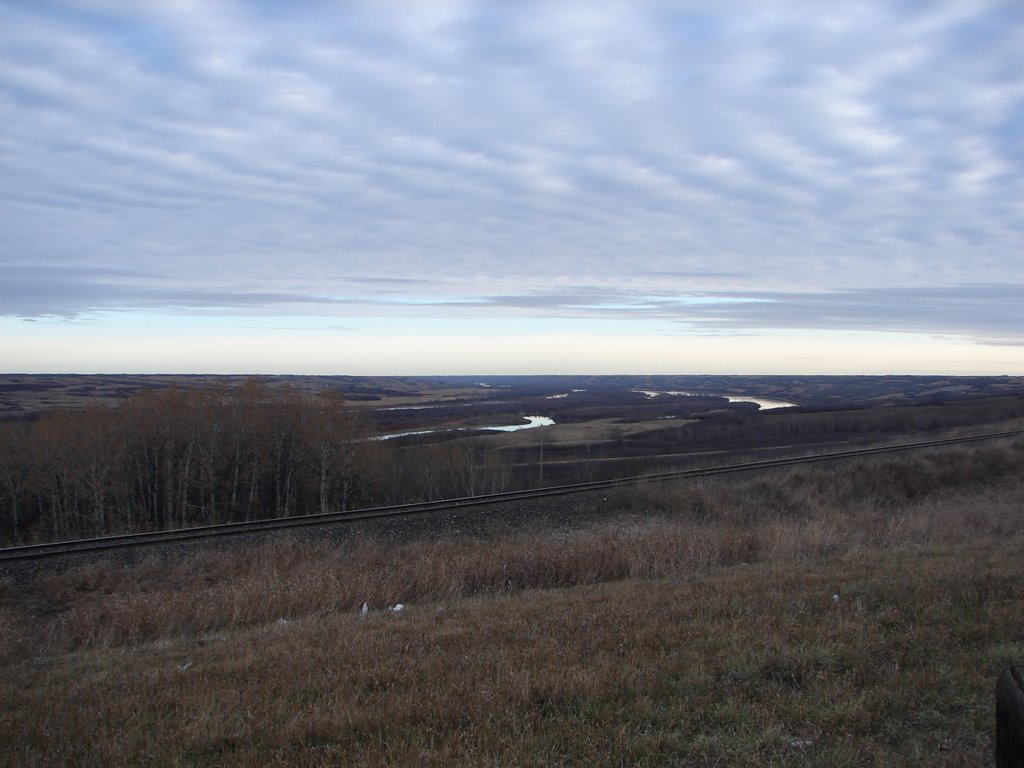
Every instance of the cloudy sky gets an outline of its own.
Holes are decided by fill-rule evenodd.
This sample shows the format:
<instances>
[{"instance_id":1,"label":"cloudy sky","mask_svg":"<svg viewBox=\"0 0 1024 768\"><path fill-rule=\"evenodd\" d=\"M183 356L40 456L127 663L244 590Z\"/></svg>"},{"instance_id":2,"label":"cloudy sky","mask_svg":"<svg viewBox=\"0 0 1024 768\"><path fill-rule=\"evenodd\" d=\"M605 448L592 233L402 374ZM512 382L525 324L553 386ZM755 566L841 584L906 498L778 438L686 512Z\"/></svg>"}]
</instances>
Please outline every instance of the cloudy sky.
<instances>
[{"instance_id":1,"label":"cloudy sky","mask_svg":"<svg viewBox=\"0 0 1024 768\"><path fill-rule=\"evenodd\" d=\"M1019 0L791 1L527 0L382 0L371 2L0 0L0 369L7 372L564 373L1024 373L1024 4Z\"/></svg>"}]
</instances>

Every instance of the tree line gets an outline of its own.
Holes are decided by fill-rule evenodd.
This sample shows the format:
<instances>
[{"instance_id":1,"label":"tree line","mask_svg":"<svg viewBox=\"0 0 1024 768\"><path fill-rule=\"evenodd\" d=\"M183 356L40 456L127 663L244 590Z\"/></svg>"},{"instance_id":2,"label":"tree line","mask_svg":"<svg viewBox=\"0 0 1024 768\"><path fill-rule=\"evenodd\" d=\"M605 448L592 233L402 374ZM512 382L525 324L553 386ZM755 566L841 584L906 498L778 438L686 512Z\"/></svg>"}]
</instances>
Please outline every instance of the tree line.
<instances>
[{"instance_id":1,"label":"tree line","mask_svg":"<svg viewBox=\"0 0 1024 768\"><path fill-rule=\"evenodd\" d=\"M720 440L752 437L759 438L782 437L786 438L821 437L840 435L861 435L873 438L882 435L907 435L937 430L983 425L1024 417L1024 397L1002 397L941 404L896 406L800 412L789 410L760 412L753 409L723 411L712 417L661 430L662 441L677 444L693 444L705 440Z\"/></svg>"},{"instance_id":2,"label":"tree line","mask_svg":"<svg viewBox=\"0 0 1024 768\"><path fill-rule=\"evenodd\" d=\"M12 544L263 519L503 490L508 476L491 456L471 442L400 450L372 437L369 425L345 405L343 395L331 389L312 396L286 387L269 387L255 380L233 389L167 389L142 391L117 408L100 407L47 413L34 421L0 422L0 543Z\"/></svg>"},{"instance_id":3,"label":"tree line","mask_svg":"<svg viewBox=\"0 0 1024 768\"><path fill-rule=\"evenodd\" d=\"M252 380L234 388L145 389L116 408L102 407L49 412L32 421L0 421L0 545L5 545L263 519L500 492L544 482L544 447L501 449L477 439L407 441L375 440L373 425L358 415L335 389L314 394ZM787 440L834 435L894 435L997 422L1024 416L1024 398L1001 398L950 404L826 412L725 413L640 437L691 450L720 441L754 437ZM575 460L569 480L593 479L600 470L589 446L561 447L561 460ZM634 438L609 437L613 446Z\"/></svg>"}]
</instances>

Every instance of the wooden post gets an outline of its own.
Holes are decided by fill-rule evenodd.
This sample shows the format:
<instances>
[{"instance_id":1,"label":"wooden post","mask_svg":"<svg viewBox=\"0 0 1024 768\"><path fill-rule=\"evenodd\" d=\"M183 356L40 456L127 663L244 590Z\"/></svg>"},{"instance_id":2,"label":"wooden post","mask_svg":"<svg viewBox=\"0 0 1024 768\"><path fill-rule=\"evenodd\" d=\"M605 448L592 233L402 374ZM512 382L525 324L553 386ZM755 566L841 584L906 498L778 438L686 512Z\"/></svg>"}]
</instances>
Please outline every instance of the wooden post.
<instances>
[{"instance_id":1,"label":"wooden post","mask_svg":"<svg viewBox=\"0 0 1024 768\"><path fill-rule=\"evenodd\" d=\"M1008 667L999 677L996 688L996 768L1024 768L1024 667Z\"/></svg>"}]
</instances>

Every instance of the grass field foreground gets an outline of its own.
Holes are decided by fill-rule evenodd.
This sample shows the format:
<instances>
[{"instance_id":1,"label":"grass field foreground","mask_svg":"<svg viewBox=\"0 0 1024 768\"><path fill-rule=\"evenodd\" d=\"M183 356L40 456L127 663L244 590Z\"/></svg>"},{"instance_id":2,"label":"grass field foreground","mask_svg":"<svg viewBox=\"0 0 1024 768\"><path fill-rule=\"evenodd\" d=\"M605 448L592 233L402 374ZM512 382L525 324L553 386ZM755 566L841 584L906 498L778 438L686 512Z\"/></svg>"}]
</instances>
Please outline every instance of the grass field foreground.
<instances>
[{"instance_id":1,"label":"grass field foreground","mask_svg":"<svg viewBox=\"0 0 1024 768\"><path fill-rule=\"evenodd\" d=\"M991 764L994 679L1003 666L1024 662L1024 566L1021 558L1024 443L994 448L955 449L777 473L748 480L645 486L618 497L621 515L601 523L494 537L395 544L367 541L343 548L283 541L250 550L213 553L174 563L154 559L130 568L101 563L38 579L30 587L0 586L0 764L102 766L429 765L959 766ZM400 614L387 609L397 600L408 605Z\"/></svg>"}]
</instances>

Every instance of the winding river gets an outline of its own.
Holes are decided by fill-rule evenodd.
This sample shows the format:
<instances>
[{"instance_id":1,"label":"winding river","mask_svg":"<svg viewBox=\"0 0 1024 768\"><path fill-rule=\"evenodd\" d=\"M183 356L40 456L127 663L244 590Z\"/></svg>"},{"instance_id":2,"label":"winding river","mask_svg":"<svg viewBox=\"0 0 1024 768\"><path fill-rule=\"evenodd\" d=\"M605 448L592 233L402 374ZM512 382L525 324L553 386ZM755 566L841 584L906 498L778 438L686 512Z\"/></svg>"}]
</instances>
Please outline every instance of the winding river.
<instances>
[{"instance_id":1,"label":"winding river","mask_svg":"<svg viewBox=\"0 0 1024 768\"><path fill-rule=\"evenodd\" d=\"M554 425L556 421L546 416L524 416L528 423L522 424L489 426L471 427L457 427L408 431L376 436L375 440L386 440L410 436L455 432L478 431L513 432L540 427Z\"/></svg>"},{"instance_id":2,"label":"winding river","mask_svg":"<svg viewBox=\"0 0 1024 768\"><path fill-rule=\"evenodd\" d=\"M722 397L732 403L754 403L762 410L767 410L781 408L794 407L798 404L785 401L752 397L744 395L732 395L716 393L702 393L686 391L666 391L634 390L652 398L663 396L698 397L704 396L711 397Z\"/></svg>"},{"instance_id":3,"label":"winding river","mask_svg":"<svg viewBox=\"0 0 1024 768\"><path fill-rule=\"evenodd\" d=\"M555 421L551 417L534 415L523 417L527 423L473 427L455 427L407 431L376 436L374 440L386 440L412 436L455 432L478 431L512 432L554 425ZM634 390L652 398L663 396L695 397L706 396L715 396L722 397L733 403L754 403L762 410L795 407L795 403L772 399L758 398L742 395L731 395L711 393L700 393L685 391L666 391ZM409 410L440 406L402 406L386 410ZM549 396L549 399L565 398L568 394Z\"/></svg>"}]
</instances>

